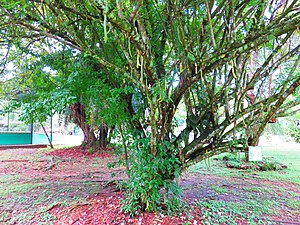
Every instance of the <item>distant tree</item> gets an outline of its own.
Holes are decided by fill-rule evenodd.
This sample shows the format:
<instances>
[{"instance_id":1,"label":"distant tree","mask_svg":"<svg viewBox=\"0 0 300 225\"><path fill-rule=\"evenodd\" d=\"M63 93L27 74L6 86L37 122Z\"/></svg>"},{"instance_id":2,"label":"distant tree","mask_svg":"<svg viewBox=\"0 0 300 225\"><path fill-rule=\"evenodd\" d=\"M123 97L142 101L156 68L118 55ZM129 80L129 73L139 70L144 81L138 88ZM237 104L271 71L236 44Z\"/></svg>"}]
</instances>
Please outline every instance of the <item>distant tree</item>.
<instances>
[{"instance_id":1,"label":"distant tree","mask_svg":"<svg viewBox=\"0 0 300 225\"><path fill-rule=\"evenodd\" d=\"M34 112L35 118L39 114L45 114L48 110L48 118L55 113L62 113L66 115L67 120L71 121L78 125L82 130L84 135L83 145L105 149L107 144L110 127L102 120L98 116L101 105L93 100L94 96L98 100L93 91L93 96L91 96L91 91L99 82L102 72L97 69L95 63L87 57L83 58L78 53L73 55L72 51L68 50L62 50L54 52L50 49L36 52L33 54L19 49L18 51L10 52L10 58L14 58L15 66L12 72L12 78L6 81L2 91L10 98L11 105L14 109L19 108L26 109L31 108L30 112L26 110L21 111L22 114L21 119L25 119L29 114L32 118ZM81 79L88 74L90 79ZM46 116L43 120L48 119Z\"/></svg>"},{"instance_id":2,"label":"distant tree","mask_svg":"<svg viewBox=\"0 0 300 225\"><path fill-rule=\"evenodd\" d=\"M111 89L105 110L99 114L108 119L110 115L115 119L110 121L118 126L125 148L130 150L130 155L133 159L128 167L129 171L128 197L124 209L132 212L139 209L152 211L160 207L161 201L159 189L163 187L170 193L169 198L164 199L164 204L171 209L177 204L170 203L178 193L172 180L179 175L181 170L208 157L222 152L239 148L247 149L248 145L255 145L266 124L281 110L292 103L285 100L297 90L300 84L299 70L299 45L299 41L300 5L299 0L283 1L208 1L120 1L116 0L108 1L55 1L41 0L14 2L4 0L0 4L2 39L20 45L25 38L33 42L38 39L50 39L95 59L99 67L105 70L106 78L95 89L95 93L107 84ZM173 133L176 126L174 117L180 103L184 103L186 110L186 127L178 134ZM124 113L116 114L114 102L123 103ZM84 76L82 80L88 80L90 76ZM123 102L119 97L124 95Z\"/></svg>"}]
</instances>

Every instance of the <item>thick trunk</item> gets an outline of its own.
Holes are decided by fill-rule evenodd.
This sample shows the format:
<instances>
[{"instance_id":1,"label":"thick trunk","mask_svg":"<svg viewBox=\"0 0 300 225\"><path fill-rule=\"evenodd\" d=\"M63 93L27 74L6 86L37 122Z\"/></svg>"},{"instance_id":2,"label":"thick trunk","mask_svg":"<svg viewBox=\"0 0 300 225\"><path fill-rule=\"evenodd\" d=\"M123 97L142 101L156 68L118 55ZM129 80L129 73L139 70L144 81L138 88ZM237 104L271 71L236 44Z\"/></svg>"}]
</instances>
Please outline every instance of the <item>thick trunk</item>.
<instances>
[{"instance_id":1,"label":"thick trunk","mask_svg":"<svg viewBox=\"0 0 300 225\"><path fill-rule=\"evenodd\" d=\"M99 133L98 142L99 146L101 149L105 149L107 148L108 140L108 134L109 130L107 124L104 123L103 122L99 128L98 135Z\"/></svg>"},{"instance_id":2,"label":"thick trunk","mask_svg":"<svg viewBox=\"0 0 300 225\"><path fill-rule=\"evenodd\" d=\"M259 141L259 137L261 136L261 133L259 132L261 124L258 124L256 125L252 128L251 133L247 136L249 137L248 140L248 146L257 146Z\"/></svg>"},{"instance_id":3,"label":"thick trunk","mask_svg":"<svg viewBox=\"0 0 300 225\"><path fill-rule=\"evenodd\" d=\"M70 106L71 114L72 120L73 118L74 123L80 127L84 135L84 139L82 145L92 147L98 147L102 149L106 149L108 142L108 126L104 123L103 122L99 128L98 133L99 137L97 138L95 134L94 129L91 125L87 123L87 118L85 110L85 106L78 102Z\"/></svg>"},{"instance_id":4,"label":"thick trunk","mask_svg":"<svg viewBox=\"0 0 300 225\"><path fill-rule=\"evenodd\" d=\"M92 147L96 145L97 139L90 125L82 125L78 124L79 126L82 130L84 134L84 139L82 143L83 146L87 146Z\"/></svg>"}]
</instances>

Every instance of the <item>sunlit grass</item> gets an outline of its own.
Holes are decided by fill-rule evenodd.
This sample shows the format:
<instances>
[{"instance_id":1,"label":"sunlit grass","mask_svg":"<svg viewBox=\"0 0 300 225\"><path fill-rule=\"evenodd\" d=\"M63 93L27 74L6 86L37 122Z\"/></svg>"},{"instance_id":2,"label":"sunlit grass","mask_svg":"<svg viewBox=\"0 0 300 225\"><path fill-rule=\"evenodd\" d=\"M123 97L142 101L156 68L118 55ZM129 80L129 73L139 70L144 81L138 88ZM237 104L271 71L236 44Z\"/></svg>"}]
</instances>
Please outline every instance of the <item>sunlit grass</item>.
<instances>
[{"instance_id":1,"label":"sunlit grass","mask_svg":"<svg viewBox=\"0 0 300 225\"><path fill-rule=\"evenodd\" d=\"M21 184L15 183L11 183L13 184L8 185L0 190L0 196L3 197L7 196L8 195L16 195L20 194L25 193L31 190L42 186L41 184L35 183L25 183Z\"/></svg>"},{"instance_id":2,"label":"sunlit grass","mask_svg":"<svg viewBox=\"0 0 300 225\"><path fill-rule=\"evenodd\" d=\"M292 144L284 146L262 146L263 159L281 163L287 166L287 169L276 171L262 171L252 170L230 169L226 167L223 157L229 154L224 154L211 158L209 164L208 161L199 163L191 167L188 171L206 175L212 175L226 178L231 183L231 187L225 188L221 185L213 185L208 188L215 193L216 198L208 198L195 201L195 205L201 209L203 219L205 224L238 224L239 219L246 221L250 224L272 224L272 216L276 215L283 209L290 212L296 211L300 208L299 193L289 190L290 185L296 184L300 184L300 145ZM249 181L239 186L234 186L235 179L249 179ZM275 181L275 183L270 183L266 186L263 182L258 185L254 185L258 180L265 181ZM282 185L277 186L278 182L282 182ZM244 158L243 153L239 157Z\"/></svg>"},{"instance_id":3,"label":"sunlit grass","mask_svg":"<svg viewBox=\"0 0 300 225\"><path fill-rule=\"evenodd\" d=\"M298 184L300 184L300 145L290 144L286 144L286 146L263 146L262 150L263 154L263 157L267 158L271 158L272 160L280 162L286 165L287 165L288 168L283 171L269 171L259 174L263 177L270 179L277 179L292 182Z\"/></svg>"},{"instance_id":4,"label":"sunlit grass","mask_svg":"<svg viewBox=\"0 0 300 225\"><path fill-rule=\"evenodd\" d=\"M211 167L207 167L208 163L204 161L197 164L188 169L190 172L194 172L207 174L210 173L216 175L229 177L232 176L238 176L243 175L245 178L254 174L259 176L259 177L271 180L278 180L290 182L300 184L300 145L292 144L294 145L288 145L286 146L263 146L262 149L263 159L266 159L274 161L279 162L287 166L287 169L282 170L278 171L260 171L262 172L247 170L239 170L226 168L222 159L226 154L222 154L209 159ZM244 157L242 153L239 157Z\"/></svg>"}]
</instances>

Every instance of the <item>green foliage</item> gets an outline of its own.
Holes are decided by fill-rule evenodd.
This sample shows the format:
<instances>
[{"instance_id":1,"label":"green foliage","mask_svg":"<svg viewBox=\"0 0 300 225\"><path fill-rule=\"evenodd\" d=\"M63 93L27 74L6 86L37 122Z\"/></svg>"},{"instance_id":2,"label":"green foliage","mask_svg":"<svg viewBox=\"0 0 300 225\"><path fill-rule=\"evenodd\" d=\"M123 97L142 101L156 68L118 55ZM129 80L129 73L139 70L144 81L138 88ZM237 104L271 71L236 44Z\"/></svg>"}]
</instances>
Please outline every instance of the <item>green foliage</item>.
<instances>
[{"instance_id":1,"label":"green foliage","mask_svg":"<svg viewBox=\"0 0 300 225\"><path fill-rule=\"evenodd\" d=\"M15 51L16 57L20 59L16 64L14 72L18 75L6 82L7 86L4 91L11 98L6 110L11 111L18 109L21 109L21 114L20 119L26 123L37 122L44 122L55 113L63 113L68 105L75 101L76 96L74 96L69 88L66 89L65 80L62 80L62 74L57 70L53 70L59 67L62 71L64 61L58 60L56 56L56 63L53 63L55 56L46 54L43 51L39 52L40 58L28 53L27 55L20 51ZM52 75L56 73L56 77ZM22 55L25 58L21 59Z\"/></svg>"},{"instance_id":2,"label":"green foliage","mask_svg":"<svg viewBox=\"0 0 300 225\"><path fill-rule=\"evenodd\" d=\"M247 144L245 138L239 138L241 139L231 140L230 143L230 147L234 147L246 149L247 148Z\"/></svg>"},{"instance_id":3,"label":"green foliage","mask_svg":"<svg viewBox=\"0 0 300 225\"><path fill-rule=\"evenodd\" d=\"M99 1L83 0L80 5L77 1L57 1L51 5L49 0L41 1L0 1L1 24L0 45L13 46L6 59L13 60L18 69L15 94L22 92L23 121L41 120L75 102L85 107L80 116L84 118L78 123L90 126L91 133L104 124L130 133L135 142L146 142L132 145L126 140L131 157L129 190L133 192L133 203L128 204L133 211L140 203L140 209L155 210L159 204L159 195L155 188L173 189L172 179L179 169L178 158L188 167L210 155L243 145L251 138L254 144L266 126L268 119L278 111L286 107L283 103L296 89L300 84L300 78L295 70L298 64L299 14L295 13L300 6L297 1L280 3L276 2L248 1L231 1L227 4L223 1L150 1L146 3L142 1ZM236 142L229 142L228 138L236 133L245 134ZM173 127L177 119L179 125L187 125L175 135ZM181 103L184 105L184 115L176 114ZM249 92L256 97L249 102ZM138 131L144 135L134 135ZM148 136L151 140L141 139ZM138 187L140 180L143 185Z\"/></svg>"},{"instance_id":4,"label":"green foliage","mask_svg":"<svg viewBox=\"0 0 300 225\"><path fill-rule=\"evenodd\" d=\"M275 160L269 159L263 159L263 161L253 162L247 162L245 158L246 157L242 157L235 155L237 154L225 154L227 155L222 158L226 161L226 165L230 168L244 169L253 170L268 171L277 170L281 170L286 168L287 167L280 163Z\"/></svg>"},{"instance_id":5,"label":"green foliage","mask_svg":"<svg viewBox=\"0 0 300 225\"><path fill-rule=\"evenodd\" d=\"M267 136L270 135L274 135L283 136L287 134L288 130L287 128L286 130L285 124L290 122L287 120L277 119L276 123L271 123L267 125L265 129L263 134Z\"/></svg>"},{"instance_id":6,"label":"green foliage","mask_svg":"<svg viewBox=\"0 0 300 225\"><path fill-rule=\"evenodd\" d=\"M129 212L132 214L145 210L150 212L158 210L163 210L170 213L180 209L182 202L180 199L181 190L173 180L174 178L178 177L180 173L180 167L179 169L180 162L172 154L168 154L163 146L160 146L159 150L156 156L151 155L148 150L150 142L149 138L145 138L134 141L133 145L133 149L131 149L130 163L129 178L128 183L126 187L127 191L125 200L122 208L124 212Z\"/></svg>"},{"instance_id":7,"label":"green foliage","mask_svg":"<svg viewBox=\"0 0 300 225\"><path fill-rule=\"evenodd\" d=\"M289 133L292 138L298 143L300 143L300 129L296 126L291 126L289 129Z\"/></svg>"},{"instance_id":8,"label":"green foliage","mask_svg":"<svg viewBox=\"0 0 300 225\"><path fill-rule=\"evenodd\" d=\"M94 85L90 87L87 91L88 96L92 99L100 98L102 100L93 102L93 105L100 109L97 116L98 119L97 124L99 124L104 121L111 126L118 126L126 121L130 120L130 116L126 110L128 104L123 98L124 96L129 95L133 92L132 87L127 87L113 88L102 81L98 80Z\"/></svg>"},{"instance_id":9,"label":"green foliage","mask_svg":"<svg viewBox=\"0 0 300 225\"><path fill-rule=\"evenodd\" d=\"M231 167L236 168L240 168L240 167L242 163L242 161L234 156L234 155L231 154L231 158L230 156L228 159L227 165L228 163Z\"/></svg>"},{"instance_id":10,"label":"green foliage","mask_svg":"<svg viewBox=\"0 0 300 225\"><path fill-rule=\"evenodd\" d=\"M282 165L275 161L265 160L264 162L259 165L259 169L263 171L276 170L280 170L282 169Z\"/></svg>"}]
</instances>

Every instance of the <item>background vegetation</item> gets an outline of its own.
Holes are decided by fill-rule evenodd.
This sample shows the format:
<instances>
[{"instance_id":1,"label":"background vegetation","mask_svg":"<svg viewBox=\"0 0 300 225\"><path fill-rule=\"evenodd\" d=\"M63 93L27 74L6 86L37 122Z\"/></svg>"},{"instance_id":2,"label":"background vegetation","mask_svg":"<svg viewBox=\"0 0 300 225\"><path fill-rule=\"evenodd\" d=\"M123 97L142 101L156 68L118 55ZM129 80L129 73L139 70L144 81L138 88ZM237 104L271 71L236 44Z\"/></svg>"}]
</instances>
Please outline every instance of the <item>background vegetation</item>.
<instances>
[{"instance_id":1,"label":"background vegetation","mask_svg":"<svg viewBox=\"0 0 300 225\"><path fill-rule=\"evenodd\" d=\"M129 176L127 205L130 212L159 209L161 205L172 206L159 195L157 188L171 189L170 202L179 193L173 180L185 169L210 156L228 151L247 150L249 145L256 145L267 124L278 117L293 113L300 101L297 91L300 84L299 67L299 30L300 20L299 1L224 1L135 1L101 0L63 1L49 0L19 1L3 0L0 4L0 37L3 75L7 75L7 62L14 62L14 75L1 81L1 95L10 101L9 109L22 108L22 119L28 122L33 120L42 122L55 113L68 112L70 119L80 126L85 136L84 145L106 149L111 133L117 134L124 150L127 171ZM176 113L180 107L184 108L184 127L178 131ZM146 169L148 165L152 165L150 172Z\"/></svg>"}]
</instances>

